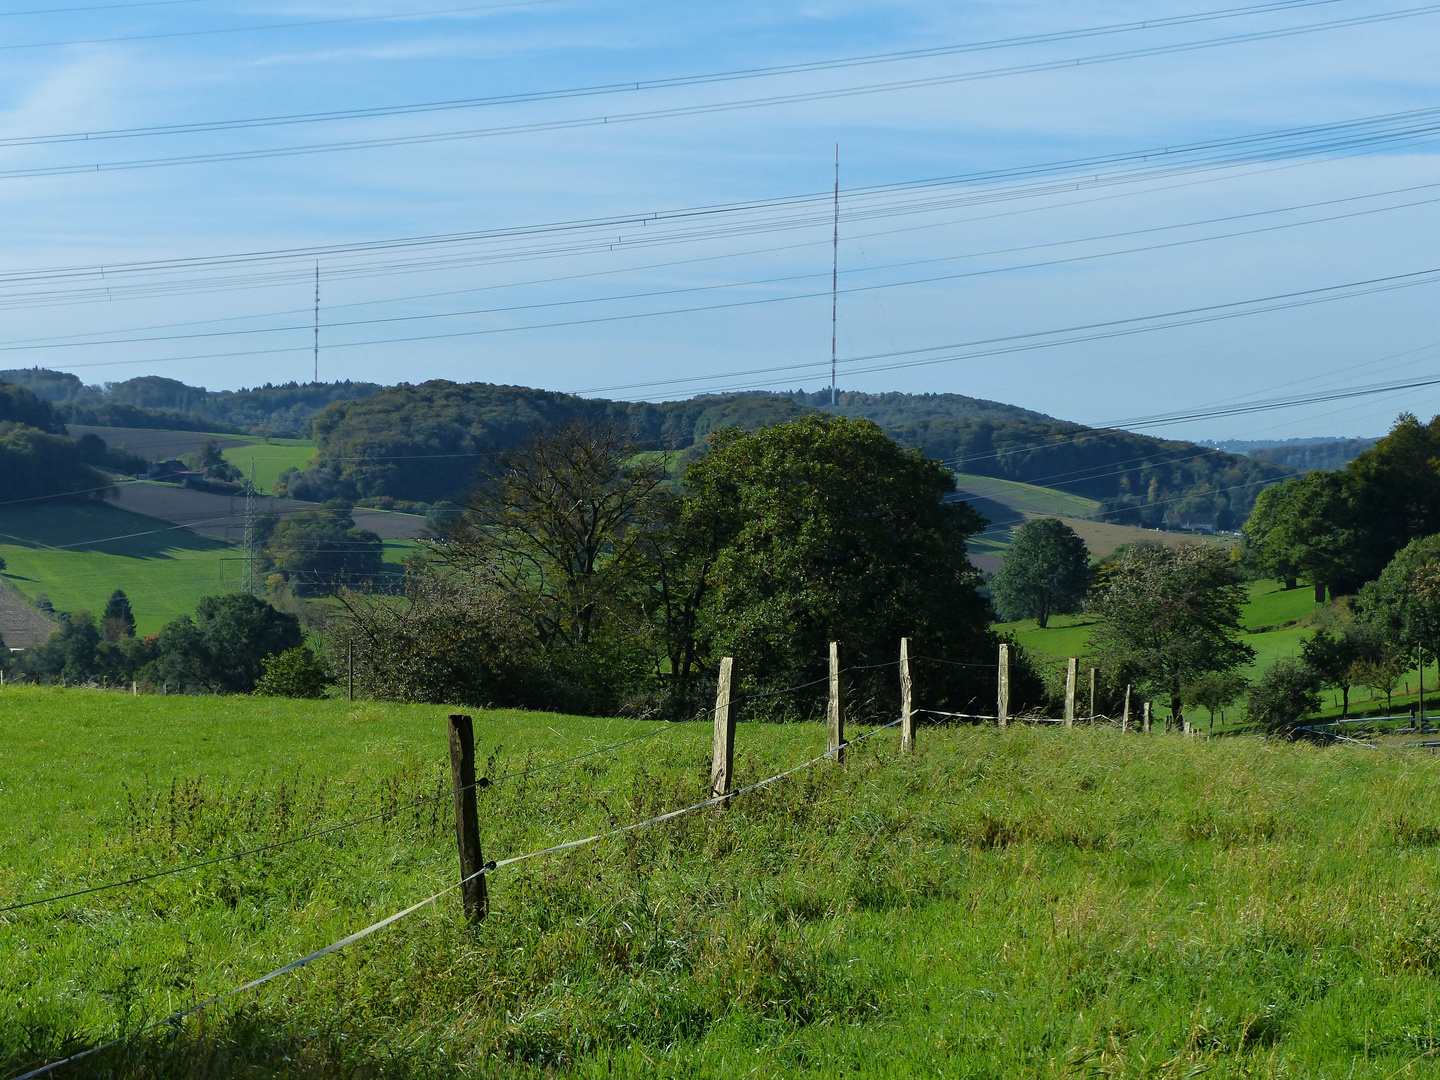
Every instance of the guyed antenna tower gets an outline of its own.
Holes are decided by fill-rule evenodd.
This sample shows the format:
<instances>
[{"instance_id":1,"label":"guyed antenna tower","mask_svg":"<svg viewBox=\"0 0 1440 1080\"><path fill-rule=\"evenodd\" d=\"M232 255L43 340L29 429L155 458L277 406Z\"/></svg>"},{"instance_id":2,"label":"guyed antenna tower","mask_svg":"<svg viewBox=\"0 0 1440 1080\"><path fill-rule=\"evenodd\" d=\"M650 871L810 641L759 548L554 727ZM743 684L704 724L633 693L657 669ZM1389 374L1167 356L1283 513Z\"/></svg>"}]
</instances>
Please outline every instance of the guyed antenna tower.
<instances>
[{"instance_id":1,"label":"guyed antenna tower","mask_svg":"<svg viewBox=\"0 0 1440 1080\"><path fill-rule=\"evenodd\" d=\"M832 352L831 375L831 402L832 408L836 403L836 333L838 302L838 226L839 204L839 146L837 141L835 149L835 168L832 255Z\"/></svg>"},{"instance_id":2,"label":"guyed antenna tower","mask_svg":"<svg viewBox=\"0 0 1440 1080\"><path fill-rule=\"evenodd\" d=\"M314 365L313 382L318 383L319 320L320 308L320 267L318 259L315 266L315 296L314 319L314 338L313 355Z\"/></svg>"}]
</instances>

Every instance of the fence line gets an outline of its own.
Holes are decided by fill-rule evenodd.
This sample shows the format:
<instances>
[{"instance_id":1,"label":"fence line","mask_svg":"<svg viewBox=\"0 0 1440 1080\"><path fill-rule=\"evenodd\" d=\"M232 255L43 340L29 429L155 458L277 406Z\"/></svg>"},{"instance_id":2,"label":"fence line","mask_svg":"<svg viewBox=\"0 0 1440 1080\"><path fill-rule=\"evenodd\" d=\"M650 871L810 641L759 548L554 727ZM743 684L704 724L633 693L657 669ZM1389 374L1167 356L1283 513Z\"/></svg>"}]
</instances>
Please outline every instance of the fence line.
<instances>
[{"instance_id":1,"label":"fence line","mask_svg":"<svg viewBox=\"0 0 1440 1080\"><path fill-rule=\"evenodd\" d=\"M677 818L693 812L726 803L735 798L761 789L830 758L840 751L836 747L789 769L734 791L607 831L501 860L488 862L478 871L403 909L343 938L245 983L112 1040L16 1076L11 1080L31 1080L66 1065L76 1063L161 1027L178 1024L189 1017L287 974L368 937L459 889L472 879L487 876L501 869L534 859L571 850ZM851 746L903 722L898 718L848 741Z\"/></svg>"},{"instance_id":2,"label":"fence line","mask_svg":"<svg viewBox=\"0 0 1440 1080\"><path fill-rule=\"evenodd\" d=\"M95 886L22 902L0 906L0 915L32 907L139 884L214 865L280 849L410 811L431 803L453 798L458 789L450 788L444 792L422 798L401 806L381 811L283 840L167 869ZM709 707L687 721L668 722L653 731L563 759L492 778L478 778L473 786L479 789L557 768L671 732L683 724L699 722L715 712ZM827 676L819 679L759 695L736 698L735 704L772 698L828 682ZM884 667L895 662L845 670L863 670L867 667ZM469 784L458 792L468 790Z\"/></svg>"}]
</instances>

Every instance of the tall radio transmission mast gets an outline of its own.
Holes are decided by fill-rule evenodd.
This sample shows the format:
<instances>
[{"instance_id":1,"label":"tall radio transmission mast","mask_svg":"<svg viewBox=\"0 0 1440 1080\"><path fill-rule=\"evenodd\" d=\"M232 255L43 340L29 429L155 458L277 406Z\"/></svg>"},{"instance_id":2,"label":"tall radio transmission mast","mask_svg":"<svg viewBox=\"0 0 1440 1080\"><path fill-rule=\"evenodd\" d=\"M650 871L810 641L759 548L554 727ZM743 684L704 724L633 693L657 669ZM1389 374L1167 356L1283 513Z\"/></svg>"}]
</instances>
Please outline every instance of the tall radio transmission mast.
<instances>
[{"instance_id":1,"label":"tall radio transmission mast","mask_svg":"<svg viewBox=\"0 0 1440 1080\"><path fill-rule=\"evenodd\" d=\"M831 377L831 406L836 405L836 337L838 286L838 242L839 182L839 146L837 141L835 149L835 171L832 258L832 354Z\"/></svg>"},{"instance_id":2,"label":"tall radio transmission mast","mask_svg":"<svg viewBox=\"0 0 1440 1080\"><path fill-rule=\"evenodd\" d=\"M314 367L313 381L318 384L318 358L319 336L320 292L320 267L317 259L315 270L315 303L314 326L314 347L313 351Z\"/></svg>"}]
</instances>

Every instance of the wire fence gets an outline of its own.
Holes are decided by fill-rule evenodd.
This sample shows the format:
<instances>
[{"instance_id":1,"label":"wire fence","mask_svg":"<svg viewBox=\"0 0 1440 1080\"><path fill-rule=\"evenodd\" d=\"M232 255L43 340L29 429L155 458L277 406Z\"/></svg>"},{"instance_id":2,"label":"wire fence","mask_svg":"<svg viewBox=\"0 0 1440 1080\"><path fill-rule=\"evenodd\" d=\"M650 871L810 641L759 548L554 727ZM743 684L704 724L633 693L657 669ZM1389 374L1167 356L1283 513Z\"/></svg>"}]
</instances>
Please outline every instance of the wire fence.
<instances>
[{"instance_id":1,"label":"wire fence","mask_svg":"<svg viewBox=\"0 0 1440 1080\"><path fill-rule=\"evenodd\" d=\"M768 787L786 778L834 757L844 750L903 722L898 718L858 736L840 747L830 749L799 764L746 786L670 811L595 834L487 863L479 870L414 903L359 930L249 981L106 1042L15 1076L11 1080L29 1080L79 1062L164 1027L176 1027L187 1018L241 995L358 942L433 904L477 878L488 877L503 869L536 859L575 850L611 838L664 823L701 810L718 806Z\"/></svg>"},{"instance_id":2,"label":"wire fence","mask_svg":"<svg viewBox=\"0 0 1440 1080\"><path fill-rule=\"evenodd\" d=\"M700 722L713 716L716 710L711 706L687 720L667 722L651 731L552 762L548 762L494 777L479 777L472 786L453 787L399 806L389 808L281 840L161 870L25 901L0 906L0 915L52 903L136 885L228 862L269 853L405 813L434 803L451 799L473 787L479 789L568 766L593 757L609 754L628 746L668 734L685 725ZM829 681L828 676L763 694L739 696L733 699L731 706L773 698L815 687ZM865 665L842 669L840 673L897 665L897 660L885 664Z\"/></svg>"}]
</instances>

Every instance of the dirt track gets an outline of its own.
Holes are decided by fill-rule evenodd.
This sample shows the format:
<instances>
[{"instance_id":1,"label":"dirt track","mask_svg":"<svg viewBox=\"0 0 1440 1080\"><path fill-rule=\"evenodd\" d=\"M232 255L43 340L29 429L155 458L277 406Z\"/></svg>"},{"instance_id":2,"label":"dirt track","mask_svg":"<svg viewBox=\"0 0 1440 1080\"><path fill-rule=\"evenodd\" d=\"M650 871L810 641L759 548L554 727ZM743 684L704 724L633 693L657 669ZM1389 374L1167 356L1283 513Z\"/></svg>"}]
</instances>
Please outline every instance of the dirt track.
<instances>
[{"instance_id":1,"label":"dirt track","mask_svg":"<svg viewBox=\"0 0 1440 1080\"><path fill-rule=\"evenodd\" d=\"M8 648L29 648L45 639L54 628L54 624L14 595L6 585L0 582L0 635Z\"/></svg>"}]
</instances>

